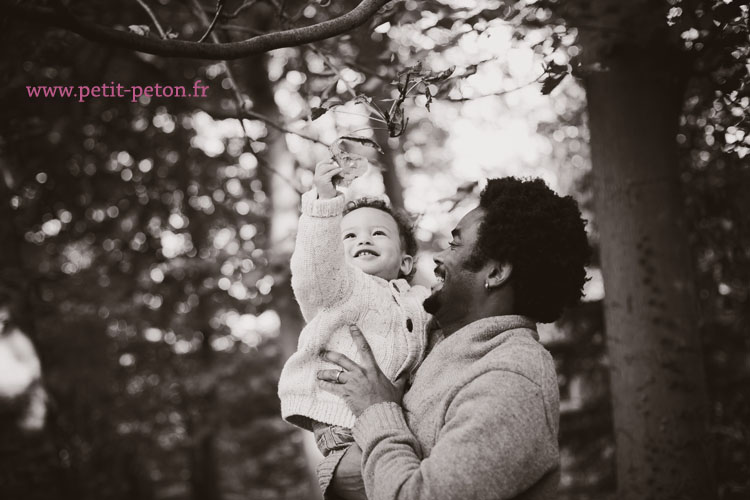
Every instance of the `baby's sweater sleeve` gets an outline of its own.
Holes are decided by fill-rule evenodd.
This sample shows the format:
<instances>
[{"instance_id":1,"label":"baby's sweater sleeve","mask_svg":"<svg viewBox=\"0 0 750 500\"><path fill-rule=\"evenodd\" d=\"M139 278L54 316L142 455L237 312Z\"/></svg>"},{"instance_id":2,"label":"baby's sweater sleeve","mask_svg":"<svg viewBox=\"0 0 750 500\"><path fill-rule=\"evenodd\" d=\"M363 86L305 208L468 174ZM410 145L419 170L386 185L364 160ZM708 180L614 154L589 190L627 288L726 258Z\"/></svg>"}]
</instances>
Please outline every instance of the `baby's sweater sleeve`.
<instances>
[{"instance_id":1,"label":"baby's sweater sleeve","mask_svg":"<svg viewBox=\"0 0 750 500\"><path fill-rule=\"evenodd\" d=\"M314 189L302 195L301 207L302 212L299 222L295 248L291 258L292 286L305 320L309 322L317 313L320 308L329 307L345 300L353 291L356 270L346 263L343 244L340 233L341 216L344 206L344 198L340 195L330 199L317 199L317 194Z\"/></svg>"}]
</instances>

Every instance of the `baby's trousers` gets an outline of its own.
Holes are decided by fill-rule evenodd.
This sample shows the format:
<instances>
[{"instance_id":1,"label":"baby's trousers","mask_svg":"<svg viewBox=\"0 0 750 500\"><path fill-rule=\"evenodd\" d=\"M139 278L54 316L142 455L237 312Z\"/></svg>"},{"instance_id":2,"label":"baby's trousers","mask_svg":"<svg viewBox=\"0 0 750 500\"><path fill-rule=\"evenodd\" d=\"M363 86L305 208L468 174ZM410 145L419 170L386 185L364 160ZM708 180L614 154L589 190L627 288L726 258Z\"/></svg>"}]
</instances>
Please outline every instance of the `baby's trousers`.
<instances>
[{"instance_id":1,"label":"baby's trousers","mask_svg":"<svg viewBox=\"0 0 750 500\"><path fill-rule=\"evenodd\" d=\"M339 426L334 426L313 422L313 430L317 446L324 456L317 468L317 473L320 487L325 499L332 499L336 498L328 490L339 463L346 452L354 442L351 429ZM353 474L348 473L349 467L341 471L347 474L338 474L336 484L338 492L348 498L366 500L365 490L361 473L361 469L355 469L359 473Z\"/></svg>"}]
</instances>

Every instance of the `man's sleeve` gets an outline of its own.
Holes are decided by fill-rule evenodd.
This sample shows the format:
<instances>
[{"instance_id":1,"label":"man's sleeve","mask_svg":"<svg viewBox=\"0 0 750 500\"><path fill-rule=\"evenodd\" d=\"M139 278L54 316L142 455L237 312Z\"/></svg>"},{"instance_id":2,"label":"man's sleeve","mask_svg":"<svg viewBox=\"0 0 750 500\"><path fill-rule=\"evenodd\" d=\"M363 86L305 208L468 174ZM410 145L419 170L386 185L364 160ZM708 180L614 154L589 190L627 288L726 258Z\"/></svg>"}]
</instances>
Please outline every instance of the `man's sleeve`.
<instances>
[{"instance_id":1,"label":"man's sleeve","mask_svg":"<svg viewBox=\"0 0 750 500\"><path fill-rule=\"evenodd\" d=\"M299 222L295 247L291 260L292 277L291 282L295 295L306 320L311 320L319 308L331 306L347 298L351 293L355 276L355 268L346 264L340 226L344 203L344 197L340 195L330 199L317 199L317 193L313 190L302 195L302 214Z\"/></svg>"},{"instance_id":2,"label":"man's sleeve","mask_svg":"<svg viewBox=\"0 0 750 500\"><path fill-rule=\"evenodd\" d=\"M371 406L358 419L354 428L354 438L363 451L363 475L369 500L451 500L463 498L479 500L498 500L512 498L525 490L558 465L557 439L547 418L541 387L523 376L512 372L496 370L481 375L460 390L448 408L434 447L427 458L422 458L419 443L406 424L401 407L394 403L383 403Z\"/></svg>"}]
</instances>

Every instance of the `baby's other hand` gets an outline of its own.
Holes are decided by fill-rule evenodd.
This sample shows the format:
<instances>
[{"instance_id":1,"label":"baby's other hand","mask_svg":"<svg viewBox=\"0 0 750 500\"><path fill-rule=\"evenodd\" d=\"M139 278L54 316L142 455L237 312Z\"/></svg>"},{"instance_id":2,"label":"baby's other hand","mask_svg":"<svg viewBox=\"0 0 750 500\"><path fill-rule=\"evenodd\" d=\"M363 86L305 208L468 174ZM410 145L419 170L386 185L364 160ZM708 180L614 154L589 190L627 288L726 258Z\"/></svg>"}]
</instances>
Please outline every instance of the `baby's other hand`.
<instances>
[{"instance_id":1,"label":"baby's other hand","mask_svg":"<svg viewBox=\"0 0 750 500\"><path fill-rule=\"evenodd\" d=\"M320 199L328 199L333 198L337 195L337 191L332 181L332 178L343 170L331 158L320 162L316 165L313 182Z\"/></svg>"}]
</instances>

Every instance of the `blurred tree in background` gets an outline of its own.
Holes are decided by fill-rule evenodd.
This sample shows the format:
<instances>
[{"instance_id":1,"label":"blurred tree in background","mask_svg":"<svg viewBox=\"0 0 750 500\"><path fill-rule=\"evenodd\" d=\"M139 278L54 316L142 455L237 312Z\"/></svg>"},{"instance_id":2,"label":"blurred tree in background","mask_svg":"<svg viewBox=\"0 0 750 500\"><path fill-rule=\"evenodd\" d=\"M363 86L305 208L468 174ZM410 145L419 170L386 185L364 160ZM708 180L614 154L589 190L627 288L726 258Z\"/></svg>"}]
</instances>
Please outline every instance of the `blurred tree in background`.
<instances>
[{"instance_id":1,"label":"blurred tree in background","mask_svg":"<svg viewBox=\"0 0 750 500\"><path fill-rule=\"evenodd\" d=\"M706 378L694 364L697 383L707 384L715 459L696 479L710 488L710 470L715 471L719 499L742 499L750 493L750 393L748 200L748 10L737 1L640 2L622 9L602 1L593 8L578 2L535 1L501 2L328 2L220 1L214 4L168 0L121 2L84 1L23 3L6 0L1 37L17 51L3 55L0 91L4 119L0 129L0 285L15 296L15 321L37 347L49 398L47 424L41 432L22 432L15 426L24 398L0 399L0 489L8 499L316 498L316 488L302 434L280 420L275 385L282 363L294 349L302 323L288 283L288 262L298 210L298 195L311 184L311 168L338 136L354 133L377 140L385 153L371 158L381 169L352 187L352 193L385 192L394 204L421 214L417 231L426 255L443 245L453 208L470 206L478 178L511 174L540 175L581 201L592 228L592 244L625 252L623 273L659 274L673 249L694 272L699 308L673 321L695 323L703 344ZM614 361L607 350L599 262L595 262L586 302L541 334L557 361L561 387L562 490L564 499L611 499L632 472L616 469L610 370ZM643 170L647 181L657 166L667 164L672 215L682 217L691 252L663 234L656 261L640 262L619 222L624 210L603 219L601 192L626 188L597 180L597 146L600 164L635 166L639 156L611 158L607 149L638 152L644 132L662 149ZM191 85L197 79L211 86L206 99L31 99L26 85ZM510 170L497 148L484 166L456 154L453 137L475 133L474 149L513 134L521 127L534 127L531 150L509 158L520 165ZM282 45L238 48L237 41L323 22L374 5L338 37L315 34L303 45L293 36ZM613 415L619 429L636 429L636 443L663 424L690 431L690 422L660 422L660 401L642 401L637 414L621 387ZM647 448L618 435L618 462ZM656 345L657 360L669 369L674 343ZM113 40L77 18L130 33ZM463 124L483 120L498 114L484 137ZM645 76L658 70L675 77L662 88ZM638 207L646 217L667 203L657 195L655 204ZM623 285L605 271L605 284L614 295ZM688 362L668 380L687 379ZM187 58L153 56L163 50L176 51ZM643 470L639 487L656 488ZM589 140L594 148L594 173L590 172ZM664 301L677 300L667 286Z\"/></svg>"}]
</instances>

